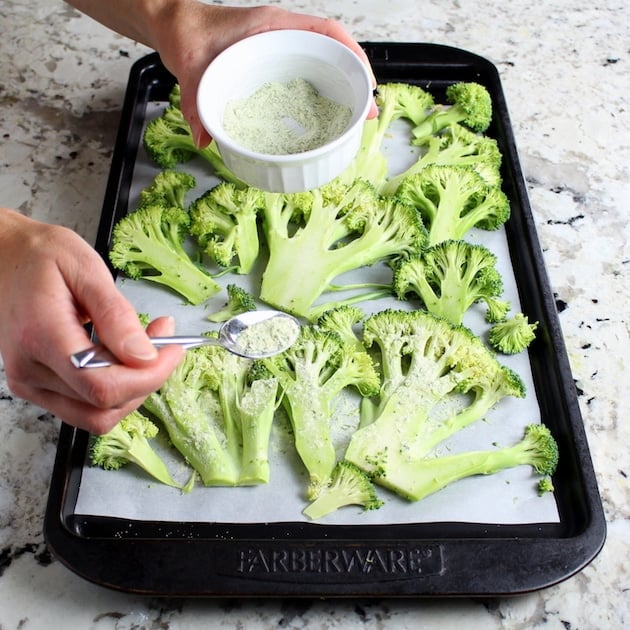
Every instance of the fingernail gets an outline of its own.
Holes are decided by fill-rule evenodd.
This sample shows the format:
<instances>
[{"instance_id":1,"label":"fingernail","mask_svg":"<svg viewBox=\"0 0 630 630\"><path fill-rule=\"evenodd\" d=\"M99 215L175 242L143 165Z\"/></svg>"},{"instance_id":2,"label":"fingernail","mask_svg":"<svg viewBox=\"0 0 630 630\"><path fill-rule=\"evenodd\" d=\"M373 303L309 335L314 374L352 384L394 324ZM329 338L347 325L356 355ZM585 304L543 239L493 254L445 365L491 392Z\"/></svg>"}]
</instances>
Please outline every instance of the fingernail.
<instances>
[{"instance_id":1,"label":"fingernail","mask_svg":"<svg viewBox=\"0 0 630 630\"><path fill-rule=\"evenodd\" d=\"M130 356L139 359L148 361L154 359L157 355L157 349L151 344L143 333L134 333L126 338L123 343L123 351Z\"/></svg>"}]
</instances>

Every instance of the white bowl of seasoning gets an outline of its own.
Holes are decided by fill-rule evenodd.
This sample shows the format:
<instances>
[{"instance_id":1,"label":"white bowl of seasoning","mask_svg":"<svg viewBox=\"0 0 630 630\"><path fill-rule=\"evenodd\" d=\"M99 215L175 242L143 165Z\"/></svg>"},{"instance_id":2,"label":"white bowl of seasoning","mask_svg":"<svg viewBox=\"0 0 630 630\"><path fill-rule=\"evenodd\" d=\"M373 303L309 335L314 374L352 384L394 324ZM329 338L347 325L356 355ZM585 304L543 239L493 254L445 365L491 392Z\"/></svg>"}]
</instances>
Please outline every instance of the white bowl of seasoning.
<instances>
[{"instance_id":1,"label":"white bowl of seasoning","mask_svg":"<svg viewBox=\"0 0 630 630\"><path fill-rule=\"evenodd\" d=\"M373 88L368 70L356 54L335 39L316 33L298 30L277 30L254 35L240 41L225 50L214 59L202 76L197 95L197 106L202 124L214 139L226 165L235 175L249 185L272 192L297 192L316 188L332 180L350 165L360 146L363 124L371 104Z\"/></svg>"}]
</instances>

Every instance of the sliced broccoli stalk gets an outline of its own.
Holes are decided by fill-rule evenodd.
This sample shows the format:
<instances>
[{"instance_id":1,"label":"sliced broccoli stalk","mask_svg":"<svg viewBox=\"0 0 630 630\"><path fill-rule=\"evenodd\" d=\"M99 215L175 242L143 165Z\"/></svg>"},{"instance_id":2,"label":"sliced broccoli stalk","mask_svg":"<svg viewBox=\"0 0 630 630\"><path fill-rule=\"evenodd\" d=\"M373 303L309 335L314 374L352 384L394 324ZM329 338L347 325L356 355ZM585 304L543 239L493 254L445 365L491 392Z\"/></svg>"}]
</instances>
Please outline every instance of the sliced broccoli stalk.
<instances>
[{"instance_id":1,"label":"sliced broccoli stalk","mask_svg":"<svg viewBox=\"0 0 630 630\"><path fill-rule=\"evenodd\" d=\"M263 229L269 249L269 258L262 277L260 299L268 304L287 312L313 320L323 312L335 306L334 301L321 308L313 308L315 303L328 289L340 274L369 265L420 251L426 242L426 234L416 211L411 207L393 198L380 198L369 183L357 180L351 186L329 185L295 197L276 193L266 193L266 202L263 211Z\"/></svg>"},{"instance_id":2,"label":"sliced broccoli stalk","mask_svg":"<svg viewBox=\"0 0 630 630\"><path fill-rule=\"evenodd\" d=\"M423 311L412 312L388 310L372 315L365 320L363 336L365 347L377 346L382 377L379 393L361 412L368 415L363 418L359 429L353 434L344 457L370 475L379 473L374 482L392 487L403 496L411 496L414 483L414 469L435 446L461 429L480 419L504 396L524 396L524 385L516 374L498 363L491 351L469 330ZM465 404L460 402L461 393L467 394ZM396 480L396 488L391 481L394 476Z\"/></svg>"},{"instance_id":3,"label":"sliced broccoli stalk","mask_svg":"<svg viewBox=\"0 0 630 630\"><path fill-rule=\"evenodd\" d=\"M473 304L499 298L503 292L503 283L501 275L496 268L497 257L484 246L463 241L448 240L439 243L427 249L424 254L399 261L395 267L393 284L395 294L401 300L412 294L420 298L427 310L434 315L443 317L455 324L461 324L465 314Z\"/></svg>"},{"instance_id":4,"label":"sliced broccoli stalk","mask_svg":"<svg viewBox=\"0 0 630 630\"><path fill-rule=\"evenodd\" d=\"M378 117L365 121L363 130L361 144L357 154L348 169L338 177L345 185L351 185L355 179L359 178L369 181L378 191L385 182L389 171L387 159L382 150L383 142L392 123L399 118L407 119L414 125L418 124L427 114L434 104L432 95L419 87L410 84L390 82L378 86L375 100L379 110Z\"/></svg>"},{"instance_id":5,"label":"sliced broccoli stalk","mask_svg":"<svg viewBox=\"0 0 630 630\"><path fill-rule=\"evenodd\" d=\"M260 360L264 367L277 380L282 397L282 403L291 422L296 450L309 474L308 498L313 498L328 484L336 463L336 454L331 429L331 421L337 396L345 387L356 387L363 395L374 395L378 390L378 375L367 352L355 352L346 348L340 336L333 332L320 329L313 325L306 325L301 328L300 337L289 349L280 354Z\"/></svg>"},{"instance_id":6,"label":"sliced broccoli stalk","mask_svg":"<svg viewBox=\"0 0 630 630\"><path fill-rule=\"evenodd\" d=\"M115 470L131 462L137 465L158 481L166 485L182 489L182 485L173 480L167 466L148 441L155 438L158 433L158 427L138 411L134 410L126 416L106 434L91 437L89 454L91 463L107 470Z\"/></svg>"},{"instance_id":7,"label":"sliced broccoli stalk","mask_svg":"<svg viewBox=\"0 0 630 630\"><path fill-rule=\"evenodd\" d=\"M415 162L404 171L393 176L380 189L381 194L395 194L405 178L412 176L430 164L461 166L470 166L491 186L500 186L502 182L500 170L502 161L502 155L496 140L487 136L473 132L459 124L451 124L443 130L440 135L431 137L424 146L424 150Z\"/></svg>"},{"instance_id":8,"label":"sliced broccoli stalk","mask_svg":"<svg viewBox=\"0 0 630 630\"><path fill-rule=\"evenodd\" d=\"M145 408L161 421L174 445L197 472L205 486L236 486L266 483L269 479L268 453L272 419L276 404L277 383L272 377L264 380L257 378L250 379L252 362L234 355L220 347L206 347L188 350L184 358L159 391L150 395L144 403Z\"/></svg>"},{"instance_id":9,"label":"sliced broccoli stalk","mask_svg":"<svg viewBox=\"0 0 630 630\"><path fill-rule=\"evenodd\" d=\"M132 279L143 279L163 285L180 294L192 304L200 304L219 291L221 287L208 273L193 262L182 245L189 226L190 217L184 210L174 207L167 207L158 203L150 205L144 205L121 219L114 227L109 257L114 267L122 271Z\"/></svg>"},{"instance_id":10,"label":"sliced broccoli stalk","mask_svg":"<svg viewBox=\"0 0 630 630\"><path fill-rule=\"evenodd\" d=\"M413 130L414 142L421 145L428 141L430 137L440 133L442 129L454 123L462 123L475 132L484 132L490 124L492 116L492 100L487 88L476 82L459 82L446 87L446 99L450 106L437 105Z\"/></svg>"},{"instance_id":11,"label":"sliced broccoli stalk","mask_svg":"<svg viewBox=\"0 0 630 630\"><path fill-rule=\"evenodd\" d=\"M240 189L230 182L222 182L205 193L191 204L190 211L191 220L190 233L197 238L199 244L213 260L223 267L231 267L236 273L245 274L250 272L258 257L260 248L258 232L258 214L264 202L262 191L252 187Z\"/></svg>"},{"instance_id":12,"label":"sliced broccoli stalk","mask_svg":"<svg viewBox=\"0 0 630 630\"><path fill-rule=\"evenodd\" d=\"M491 346L503 354L515 354L526 350L535 338L535 331L539 322L530 323L527 317L522 313L517 313L512 317L504 321L500 321L496 323L490 328L488 336Z\"/></svg>"},{"instance_id":13,"label":"sliced broccoli stalk","mask_svg":"<svg viewBox=\"0 0 630 630\"><path fill-rule=\"evenodd\" d=\"M498 186L489 186L479 174L470 166L431 164L415 174L403 180L396 194L402 201L415 207L420 213L429 233L429 246L448 240L461 240L474 227L486 230L497 230L508 220L510 213L509 199Z\"/></svg>"},{"instance_id":14,"label":"sliced broccoli stalk","mask_svg":"<svg viewBox=\"0 0 630 630\"><path fill-rule=\"evenodd\" d=\"M215 323L224 322L233 317L243 313L253 311L257 308L254 297L249 292L235 284L229 284L226 286L227 296L227 302L223 307L209 315L207 319Z\"/></svg>"},{"instance_id":15,"label":"sliced broccoli stalk","mask_svg":"<svg viewBox=\"0 0 630 630\"><path fill-rule=\"evenodd\" d=\"M162 204L168 207L176 207L186 211L186 194L196 186L196 181L194 176L190 174L173 170L163 170L156 175L151 185L144 189L140 193L140 205L149 205Z\"/></svg>"},{"instance_id":16,"label":"sliced broccoli stalk","mask_svg":"<svg viewBox=\"0 0 630 630\"><path fill-rule=\"evenodd\" d=\"M303 514L314 521L343 507L353 505L359 505L365 510L371 510L378 509L383 505L383 501L378 498L373 484L367 474L349 462L343 461L337 463L333 471L330 484L322 489L318 497L308 506L303 510Z\"/></svg>"},{"instance_id":17,"label":"sliced broccoli stalk","mask_svg":"<svg viewBox=\"0 0 630 630\"><path fill-rule=\"evenodd\" d=\"M376 482L397 492L412 501L418 501L456 481L470 476L493 474L506 469L523 465L530 465L536 474L551 475L555 470L558 460L558 446L549 429L542 424L531 424L526 427L524 436L521 441L514 445L493 450L470 451L452 455L422 458L412 462L395 461L395 457L385 466L385 470Z\"/></svg>"}]
</instances>

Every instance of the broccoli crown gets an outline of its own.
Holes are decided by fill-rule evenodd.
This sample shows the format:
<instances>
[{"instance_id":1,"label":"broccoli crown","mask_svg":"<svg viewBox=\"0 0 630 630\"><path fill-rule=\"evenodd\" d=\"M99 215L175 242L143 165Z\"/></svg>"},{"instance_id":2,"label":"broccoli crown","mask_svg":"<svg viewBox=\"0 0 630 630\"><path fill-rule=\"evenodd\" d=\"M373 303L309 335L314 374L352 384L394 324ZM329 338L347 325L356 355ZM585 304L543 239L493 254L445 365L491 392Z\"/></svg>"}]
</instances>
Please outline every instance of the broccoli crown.
<instances>
[{"instance_id":1,"label":"broccoli crown","mask_svg":"<svg viewBox=\"0 0 630 630\"><path fill-rule=\"evenodd\" d=\"M490 95L487 89L481 84L474 82L460 82L448 86L446 90L446 97L448 102L455 108L459 108L465 117L461 119L464 124L474 131L480 132L484 132L490 124L492 116L492 103Z\"/></svg>"},{"instance_id":2,"label":"broccoli crown","mask_svg":"<svg viewBox=\"0 0 630 630\"><path fill-rule=\"evenodd\" d=\"M116 426L107 433L99 436L92 436L90 446L90 460L93 465L102 467L107 470L115 470L131 462L136 464L157 480L167 485L175 487L182 486L173 480L165 464L149 443L158 433L158 427L138 411L134 410L120 421Z\"/></svg>"},{"instance_id":3,"label":"broccoli crown","mask_svg":"<svg viewBox=\"0 0 630 630\"><path fill-rule=\"evenodd\" d=\"M339 334L311 325L302 326L299 338L290 348L280 354L261 360L266 369L278 382L284 406L292 425L296 449L309 474L311 483L308 495L315 496L328 482L336 462L336 455L331 432L330 422L333 415L335 398L344 388L353 386L366 395L372 395L378 391L379 379L371 359L367 353L347 351Z\"/></svg>"},{"instance_id":4,"label":"broccoli crown","mask_svg":"<svg viewBox=\"0 0 630 630\"><path fill-rule=\"evenodd\" d=\"M170 288L180 294L193 304L199 304L219 291L220 287L209 274L193 263L183 246L183 240L187 233L190 222L190 216L180 208L155 203L143 206L122 218L114 227L109 257L114 267L124 272L132 279L143 278Z\"/></svg>"},{"instance_id":5,"label":"broccoli crown","mask_svg":"<svg viewBox=\"0 0 630 630\"><path fill-rule=\"evenodd\" d=\"M484 246L463 241L448 240L429 247L424 254L399 261L394 271L394 291L400 300L412 293L419 297L428 311L435 315L442 317L456 324L461 324L465 313L474 303L499 296L503 293L503 279L496 268L496 256Z\"/></svg>"},{"instance_id":6,"label":"broccoli crown","mask_svg":"<svg viewBox=\"0 0 630 630\"><path fill-rule=\"evenodd\" d=\"M381 84L377 88L375 100L379 110L380 125L386 128L395 120L399 118L405 118L417 125L426 117L429 109L434 106L434 100L432 95L418 86L408 83L390 82Z\"/></svg>"},{"instance_id":7,"label":"broccoli crown","mask_svg":"<svg viewBox=\"0 0 630 630\"><path fill-rule=\"evenodd\" d=\"M299 199L277 193L266 193L266 202L263 211L263 229L269 249L269 258L262 277L260 297L264 302L298 316L312 318L314 302L327 291L336 277L351 270L420 251L426 242L426 232L415 209L394 198L384 198L377 195L372 186L358 179L349 187L337 184L304 193ZM311 261L318 261L316 266L311 265Z\"/></svg>"},{"instance_id":8,"label":"broccoli crown","mask_svg":"<svg viewBox=\"0 0 630 630\"><path fill-rule=\"evenodd\" d=\"M148 157L164 169L173 169L179 164L187 162L196 156L200 157L212 167L216 175L223 180L231 182L244 189L245 185L225 164L213 139L207 147L200 149L195 143L191 129L180 108L179 86L175 85L169 97L169 103L160 116L152 120L146 125L143 135L143 145Z\"/></svg>"},{"instance_id":9,"label":"broccoli crown","mask_svg":"<svg viewBox=\"0 0 630 630\"><path fill-rule=\"evenodd\" d=\"M149 158L165 169L173 169L179 164L187 162L198 153L194 143L191 130L180 109L171 105L166 107L163 113L158 117L152 120L146 125L143 137L143 145Z\"/></svg>"},{"instance_id":10,"label":"broccoli crown","mask_svg":"<svg viewBox=\"0 0 630 630\"><path fill-rule=\"evenodd\" d=\"M498 351L505 354L515 354L524 351L531 343L535 338L535 331L538 325L538 322L529 323L528 318L522 313L517 313L511 318L504 321L500 321L496 323L490 328L489 337L490 344Z\"/></svg>"},{"instance_id":11,"label":"broccoli crown","mask_svg":"<svg viewBox=\"0 0 630 630\"><path fill-rule=\"evenodd\" d=\"M191 221L190 232L215 262L224 267L234 267L236 272L243 274L250 272L258 256L260 248L257 222L258 214L264 202L263 192L251 187L240 189L232 182L221 182L192 203L190 210Z\"/></svg>"},{"instance_id":12,"label":"broccoli crown","mask_svg":"<svg viewBox=\"0 0 630 630\"><path fill-rule=\"evenodd\" d=\"M162 204L168 207L175 207L186 210L186 194L196 186L196 181L193 175L186 173L169 169L160 171L155 177L151 185L140 192L140 205L147 205Z\"/></svg>"},{"instance_id":13,"label":"broccoli crown","mask_svg":"<svg viewBox=\"0 0 630 630\"><path fill-rule=\"evenodd\" d=\"M302 512L308 517L314 521L343 507L351 505L359 505L365 510L371 510L378 509L383 505L383 501L378 498L373 484L367 474L356 466L346 461L340 461L335 466L332 473L330 484L323 488L318 497Z\"/></svg>"},{"instance_id":14,"label":"broccoli crown","mask_svg":"<svg viewBox=\"0 0 630 630\"><path fill-rule=\"evenodd\" d=\"M446 87L446 99L451 106L436 105L429 115L414 128L412 132L416 144L423 145L449 125L455 123L462 123L475 132L484 132L490 124L492 116L492 100L487 88L476 82L459 82Z\"/></svg>"},{"instance_id":15,"label":"broccoli crown","mask_svg":"<svg viewBox=\"0 0 630 630\"><path fill-rule=\"evenodd\" d=\"M231 283L226 286L226 290L228 296L226 304L221 308L208 316L208 320L214 322L224 322L233 317L242 313L256 310L256 304L254 298L249 292L235 284Z\"/></svg>"},{"instance_id":16,"label":"broccoli crown","mask_svg":"<svg viewBox=\"0 0 630 630\"><path fill-rule=\"evenodd\" d=\"M416 207L421 214L429 233L429 244L433 245L446 240L461 240L474 226L486 230L495 230L502 226L509 218L510 210L509 200L499 187L488 185L484 180L471 166L431 164L403 180L397 192L396 196L406 203Z\"/></svg>"},{"instance_id":17,"label":"broccoli crown","mask_svg":"<svg viewBox=\"0 0 630 630\"><path fill-rule=\"evenodd\" d=\"M503 397L525 395L522 381L514 372L498 363L493 355L469 329L422 311L403 311L387 310L375 314L365 319L363 339L367 347L377 346L382 377L380 391L367 419L353 435L344 457L369 474L379 473L376 481L407 497L416 496L420 476L416 469L421 469L427 456L434 447L455 433L479 419ZM464 403L458 400L460 394L466 394Z\"/></svg>"},{"instance_id":18,"label":"broccoli crown","mask_svg":"<svg viewBox=\"0 0 630 630\"><path fill-rule=\"evenodd\" d=\"M359 307L352 305L341 305L326 311L318 318L317 323L318 327L325 330L329 330L339 334L347 348L353 348L360 351L364 350L363 344L357 333L356 327L362 322L365 316L364 312Z\"/></svg>"}]
</instances>

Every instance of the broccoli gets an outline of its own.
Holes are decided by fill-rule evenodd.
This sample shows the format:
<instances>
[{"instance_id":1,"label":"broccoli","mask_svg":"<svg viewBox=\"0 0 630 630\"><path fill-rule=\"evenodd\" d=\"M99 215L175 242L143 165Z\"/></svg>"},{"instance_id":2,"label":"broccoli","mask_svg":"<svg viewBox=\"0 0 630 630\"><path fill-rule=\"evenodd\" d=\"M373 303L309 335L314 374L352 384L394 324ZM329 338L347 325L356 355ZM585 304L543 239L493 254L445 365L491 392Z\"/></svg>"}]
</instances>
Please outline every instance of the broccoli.
<instances>
[{"instance_id":1,"label":"broccoli","mask_svg":"<svg viewBox=\"0 0 630 630\"><path fill-rule=\"evenodd\" d=\"M379 394L362 409L363 418L360 427L352 436L344 458L374 477L374 481L410 499L419 498L419 486L425 483L426 460L432 449L458 431L480 419L505 396L525 397L524 383L515 372L499 363L489 349L468 329L422 311L405 311L385 310L368 317L364 324L363 339L366 347L377 346L379 354L382 378Z\"/></svg>"},{"instance_id":2,"label":"broccoli","mask_svg":"<svg viewBox=\"0 0 630 630\"><path fill-rule=\"evenodd\" d=\"M341 304L341 300L314 307L315 302L327 291L331 291L333 279L343 273L379 262L419 252L426 243L426 232L415 209L397 199L379 197L370 184L357 179L349 188L336 182L296 196L277 193L265 193L266 202L262 211L264 233L269 251L269 257L262 276L260 299L274 307L314 321L324 311ZM382 290L349 298L345 304L391 294L391 290Z\"/></svg>"},{"instance_id":3,"label":"broccoli","mask_svg":"<svg viewBox=\"0 0 630 630\"><path fill-rule=\"evenodd\" d=\"M179 164L185 163L195 156L199 156L211 165L216 175L223 180L231 182L240 187L245 187L245 183L238 179L225 164L214 140L205 148L198 148L195 144L189 124L185 119L180 107L179 92L179 85L176 84L169 96L169 104L165 108L161 115L147 123L143 135L143 145L148 157L164 169L173 169Z\"/></svg>"},{"instance_id":4,"label":"broccoli","mask_svg":"<svg viewBox=\"0 0 630 630\"><path fill-rule=\"evenodd\" d=\"M208 316L208 320L214 322L224 322L233 317L242 313L256 310L256 304L253 297L249 292L235 284L228 284L226 287L228 298L226 304L220 309L212 313Z\"/></svg>"},{"instance_id":5,"label":"broccoli","mask_svg":"<svg viewBox=\"0 0 630 630\"><path fill-rule=\"evenodd\" d=\"M302 513L310 519L315 520L333 512L342 507L350 505L357 505L362 506L364 510L372 510L380 508L384 503L378 498L373 484L369 477L362 470L347 461L339 461L333 470L330 484L322 489L319 495Z\"/></svg>"},{"instance_id":6,"label":"broccoli","mask_svg":"<svg viewBox=\"0 0 630 630\"><path fill-rule=\"evenodd\" d=\"M552 481L550 477L544 477L540 479L537 485L537 492L539 496L544 496L545 494L554 492L555 489Z\"/></svg>"},{"instance_id":7,"label":"broccoli","mask_svg":"<svg viewBox=\"0 0 630 630\"><path fill-rule=\"evenodd\" d=\"M355 329L357 325L361 323L365 316L364 312L358 307L351 305L342 305L326 311L318 318L317 325L322 329L331 331L339 334L346 347L355 351L363 351L365 348Z\"/></svg>"},{"instance_id":8,"label":"broccoli","mask_svg":"<svg viewBox=\"0 0 630 630\"><path fill-rule=\"evenodd\" d=\"M298 340L283 353L261 360L262 365L277 380L282 397L282 404L291 422L296 449L309 475L309 485L307 496L313 500L329 482L336 463L336 453L331 432L331 425L336 397L346 387L355 387L362 395L374 395L378 390L378 375L370 357L364 350L355 352L347 348L337 333L319 328L314 325L302 326Z\"/></svg>"},{"instance_id":9,"label":"broccoli","mask_svg":"<svg viewBox=\"0 0 630 630\"><path fill-rule=\"evenodd\" d=\"M446 99L451 106L437 105L412 131L415 144L423 145L433 136L440 133L442 129L453 123L462 123L475 132L484 132L490 124L492 116L492 104L491 97L487 89L479 83L473 82L460 82L447 86Z\"/></svg>"},{"instance_id":10,"label":"broccoli","mask_svg":"<svg viewBox=\"0 0 630 630\"><path fill-rule=\"evenodd\" d=\"M183 360L160 389L145 400L144 407L161 421L174 445L196 471L206 486L235 486L263 484L269 482L269 443L273 418L277 403L277 380L253 369L253 362L237 356L218 346L206 346L188 350Z\"/></svg>"},{"instance_id":11,"label":"broccoli","mask_svg":"<svg viewBox=\"0 0 630 630\"><path fill-rule=\"evenodd\" d=\"M395 194L404 179L417 173L430 164L471 166L484 180L489 186L500 186L502 181L500 170L502 159L502 155L496 140L487 136L473 132L459 124L451 124L438 135L430 138L424 147L425 151L420 155L416 162L404 171L390 178L380 189L381 194Z\"/></svg>"},{"instance_id":12,"label":"broccoli","mask_svg":"<svg viewBox=\"0 0 630 630\"><path fill-rule=\"evenodd\" d=\"M159 172L155 177L151 185L144 189L140 193L140 206L147 205L161 204L167 207L176 207L186 211L186 194L196 186L196 181L193 175L186 173L173 170L165 170Z\"/></svg>"},{"instance_id":13,"label":"broccoli","mask_svg":"<svg viewBox=\"0 0 630 630\"><path fill-rule=\"evenodd\" d=\"M508 220L510 213L510 206L508 198L498 186L490 186L484 180L471 166L431 164L417 173L403 180L396 194L403 202L413 205L420 213L429 233L429 244L433 245L446 240L460 240L474 227L486 230L497 230Z\"/></svg>"},{"instance_id":14,"label":"broccoli","mask_svg":"<svg viewBox=\"0 0 630 630\"><path fill-rule=\"evenodd\" d=\"M263 192L251 186L240 190L231 182L222 182L205 193L191 204L190 211L191 220L190 233L197 238L199 244L213 260L223 267L233 267L234 271L240 274L246 274L250 272L258 257L260 249L257 220L258 214L264 202Z\"/></svg>"},{"instance_id":15,"label":"broccoli","mask_svg":"<svg viewBox=\"0 0 630 630\"><path fill-rule=\"evenodd\" d=\"M434 100L430 93L417 86L409 84L392 82L379 85L376 94L376 103L379 108L379 113L377 117L366 121L364 125L361 144L358 152L350 166L338 178L349 186L357 177L369 181L378 191L385 182L388 172L388 166L387 159L381 150L388 129L395 120L402 118L409 120L414 126L426 117L428 110L434 106Z\"/></svg>"},{"instance_id":16,"label":"broccoli","mask_svg":"<svg viewBox=\"0 0 630 630\"><path fill-rule=\"evenodd\" d=\"M184 248L183 243L190 221L188 213L178 207L167 207L157 202L139 208L121 219L114 227L109 257L112 265L133 279L143 279L163 285L177 292L193 304L200 304L222 288L209 274L194 263Z\"/></svg>"},{"instance_id":17,"label":"broccoli","mask_svg":"<svg viewBox=\"0 0 630 630\"><path fill-rule=\"evenodd\" d=\"M489 341L493 348L504 354L515 354L524 351L531 343L535 338L535 331L538 325L538 322L529 323L528 318L522 313L517 313L512 317L504 321L499 321L492 326L489 331Z\"/></svg>"},{"instance_id":18,"label":"broccoli","mask_svg":"<svg viewBox=\"0 0 630 630\"><path fill-rule=\"evenodd\" d=\"M399 299L405 299L409 292L417 295L431 314L443 317L455 324L461 324L465 313L474 303L493 299L493 309L503 290L503 279L496 268L496 256L484 246L463 241L447 240L432 246L421 255L408 258L398 262L394 271L394 291Z\"/></svg>"},{"instance_id":19,"label":"broccoli","mask_svg":"<svg viewBox=\"0 0 630 630\"><path fill-rule=\"evenodd\" d=\"M413 481L406 489L408 499L417 501L435 492L460 479L471 476L493 474L502 470L522 465L530 465L537 474L550 475L555 471L558 459L558 446L548 428L541 424L531 424L526 427L524 437L514 445L494 450L471 451L450 455L424 458L414 462L413 473L405 472L402 481L403 485L408 483L407 474L413 474ZM402 472L397 467L393 466L387 469L384 485L397 485Z\"/></svg>"},{"instance_id":20,"label":"broccoli","mask_svg":"<svg viewBox=\"0 0 630 630\"><path fill-rule=\"evenodd\" d=\"M89 454L91 463L107 470L116 470L130 462L135 463L154 478L162 483L173 487L182 488L182 485L173 480L164 462L153 448L149 441L158 435L158 427L136 409L124 417L111 431L99 436L91 436Z\"/></svg>"}]
</instances>

